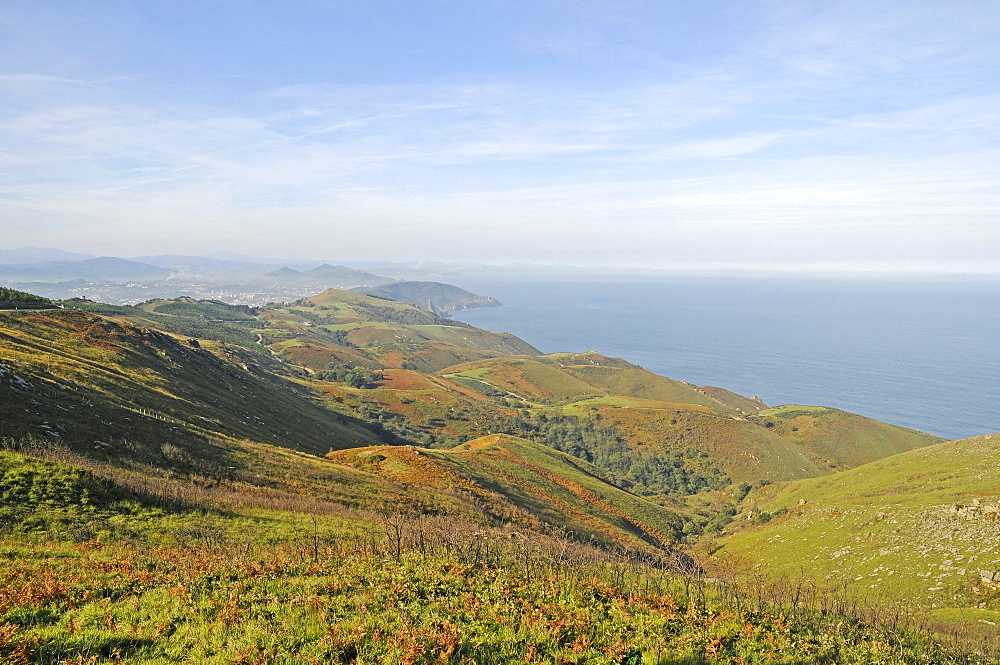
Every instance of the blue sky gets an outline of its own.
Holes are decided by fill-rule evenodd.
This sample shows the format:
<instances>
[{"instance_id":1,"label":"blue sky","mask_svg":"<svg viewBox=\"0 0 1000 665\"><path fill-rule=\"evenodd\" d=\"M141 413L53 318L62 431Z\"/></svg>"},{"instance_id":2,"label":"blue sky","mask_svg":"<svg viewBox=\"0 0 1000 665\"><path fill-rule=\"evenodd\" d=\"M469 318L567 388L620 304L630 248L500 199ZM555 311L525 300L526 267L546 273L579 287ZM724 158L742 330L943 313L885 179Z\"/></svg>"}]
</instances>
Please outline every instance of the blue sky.
<instances>
[{"instance_id":1,"label":"blue sky","mask_svg":"<svg viewBox=\"0 0 1000 665\"><path fill-rule=\"evenodd\" d=\"M346 260L455 260L683 267L724 264L1000 272L1000 2L510 2L251 1L0 1L0 222L4 247L49 246L98 254L204 253L223 250L266 256L308 256Z\"/></svg>"}]
</instances>

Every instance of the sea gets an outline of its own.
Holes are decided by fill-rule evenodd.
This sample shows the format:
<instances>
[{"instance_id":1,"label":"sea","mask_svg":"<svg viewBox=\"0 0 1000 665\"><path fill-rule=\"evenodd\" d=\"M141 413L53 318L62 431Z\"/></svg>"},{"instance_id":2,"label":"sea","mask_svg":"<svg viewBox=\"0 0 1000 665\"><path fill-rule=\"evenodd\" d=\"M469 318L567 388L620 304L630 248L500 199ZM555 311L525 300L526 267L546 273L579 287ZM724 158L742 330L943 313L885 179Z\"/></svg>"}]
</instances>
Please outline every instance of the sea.
<instances>
[{"instance_id":1,"label":"sea","mask_svg":"<svg viewBox=\"0 0 1000 665\"><path fill-rule=\"evenodd\" d=\"M951 439L1000 432L1000 280L892 281L679 277L638 281L452 281L461 287L497 298L503 306L458 312L453 317L484 329L513 333L545 353L592 350L625 359L656 373L701 386L719 386L747 396L757 396L770 406L800 404L829 406Z\"/></svg>"}]
</instances>

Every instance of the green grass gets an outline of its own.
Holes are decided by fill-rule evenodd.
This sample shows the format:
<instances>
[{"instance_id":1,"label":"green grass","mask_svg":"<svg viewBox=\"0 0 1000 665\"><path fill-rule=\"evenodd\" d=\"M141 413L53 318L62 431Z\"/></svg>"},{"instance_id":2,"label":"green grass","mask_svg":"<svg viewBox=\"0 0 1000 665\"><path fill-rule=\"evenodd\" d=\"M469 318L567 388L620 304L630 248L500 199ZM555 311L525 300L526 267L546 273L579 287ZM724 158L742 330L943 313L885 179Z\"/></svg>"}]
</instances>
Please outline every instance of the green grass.
<instances>
[{"instance_id":1,"label":"green grass","mask_svg":"<svg viewBox=\"0 0 1000 665\"><path fill-rule=\"evenodd\" d=\"M576 399L566 404L562 404L558 405L562 413L568 415L580 415L591 411L594 407L603 406L626 407L624 408L639 407L649 407L649 401L634 398L615 395L599 395L601 396L587 397L585 396L581 399Z\"/></svg>"},{"instance_id":2,"label":"green grass","mask_svg":"<svg viewBox=\"0 0 1000 665\"><path fill-rule=\"evenodd\" d=\"M919 447L942 442L942 438L905 428L884 423L833 408L795 405L787 405L757 412L748 416L748 421L766 427L786 440L802 446L808 451L813 460L837 469L852 467Z\"/></svg>"},{"instance_id":3,"label":"green grass","mask_svg":"<svg viewBox=\"0 0 1000 665\"><path fill-rule=\"evenodd\" d=\"M158 450L166 443L180 448L196 459L213 448L204 444L209 437L227 441L246 439L323 453L334 447L374 443L378 438L350 418L319 406L310 389L284 375L289 369L272 359L235 347L206 344L196 347L167 335L94 317L83 312L61 311L32 314L0 315L0 357L11 377L18 377L23 383L0 382L0 414L3 420L2 436L48 435L82 449L100 448L108 455Z\"/></svg>"},{"instance_id":4,"label":"green grass","mask_svg":"<svg viewBox=\"0 0 1000 665\"><path fill-rule=\"evenodd\" d=\"M934 619L972 623L982 610L1000 611L1000 593L980 581L980 570L1000 571L1000 538L996 521L980 514L971 518L955 512L955 505L970 506L977 500L986 505L1000 504L1000 467L995 463L1000 449L1000 435L920 448L830 476L786 483L754 491L744 502L744 508L778 516L760 527L740 531L724 539L717 555L730 554L766 565L775 574L804 574L823 586L848 588L852 593L904 600ZM1000 632L984 623L979 626L1000 638Z\"/></svg>"},{"instance_id":5,"label":"green grass","mask_svg":"<svg viewBox=\"0 0 1000 665\"><path fill-rule=\"evenodd\" d=\"M916 634L807 610L732 602L706 588L695 592L690 577L613 552L507 525L491 529L451 516L381 513L302 513L274 510L144 505L141 498L126 508L110 502L101 506L105 529L94 535L57 527L31 527L65 509L91 510L69 498L59 506L27 506L23 521L0 531L0 658L12 665L52 663L206 664L293 663L586 663L612 665L695 665L714 662L811 664L858 663L982 663L988 660L949 653ZM41 466L59 478L87 474L70 466L5 455L6 468Z\"/></svg>"}]
</instances>

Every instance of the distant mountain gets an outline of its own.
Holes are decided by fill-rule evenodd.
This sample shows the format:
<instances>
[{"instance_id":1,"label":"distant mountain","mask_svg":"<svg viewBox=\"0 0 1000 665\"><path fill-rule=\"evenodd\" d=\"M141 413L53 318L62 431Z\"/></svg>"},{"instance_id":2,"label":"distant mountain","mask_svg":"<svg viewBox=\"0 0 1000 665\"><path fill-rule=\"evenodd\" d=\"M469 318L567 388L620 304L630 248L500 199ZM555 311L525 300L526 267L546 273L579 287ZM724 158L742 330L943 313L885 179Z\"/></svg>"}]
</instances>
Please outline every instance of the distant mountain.
<instances>
[{"instance_id":1,"label":"distant mountain","mask_svg":"<svg viewBox=\"0 0 1000 665\"><path fill-rule=\"evenodd\" d=\"M363 286L370 287L382 285L394 280L367 272L341 266L335 266L325 263L308 270L302 272L302 279L320 286L324 289L328 288L349 289Z\"/></svg>"},{"instance_id":2,"label":"distant mountain","mask_svg":"<svg viewBox=\"0 0 1000 665\"><path fill-rule=\"evenodd\" d=\"M268 269L268 266L253 262L230 260L224 260L203 256L168 255L133 257L131 260L182 273L223 278L230 277L259 276Z\"/></svg>"},{"instance_id":3,"label":"distant mountain","mask_svg":"<svg viewBox=\"0 0 1000 665\"><path fill-rule=\"evenodd\" d=\"M266 277L294 277L301 276L303 272L284 266L276 270L266 273Z\"/></svg>"},{"instance_id":4,"label":"distant mountain","mask_svg":"<svg viewBox=\"0 0 1000 665\"><path fill-rule=\"evenodd\" d=\"M248 263L270 265L281 265L285 264L302 265L308 265L313 264L317 261L310 259L295 259L275 257L257 257L224 251L222 252L216 252L204 255L204 257L223 261L242 263Z\"/></svg>"},{"instance_id":5,"label":"distant mountain","mask_svg":"<svg viewBox=\"0 0 1000 665\"><path fill-rule=\"evenodd\" d=\"M40 263L0 266L0 280L12 282L37 281L49 282L81 279L90 282L150 282L170 278L174 271L147 264L114 257L100 257L79 261L52 261Z\"/></svg>"},{"instance_id":6,"label":"distant mountain","mask_svg":"<svg viewBox=\"0 0 1000 665\"><path fill-rule=\"evenodd\" d=\"M368 287L360 287L353 290L369 295L386 298L411 304L436 314L444 315L454 311L462 311L474 308L501 306L500 302L490 296L481 296L452 285L429 281L406 281L392 283L372 288Z\"/></svg>"},{"instance_id":7,"label":"distant mountain","mask_svg":"<svg viewBox=\"0 0 1000 665\"><path fill-rule=\"evenodd\" d=\"M0 265L13 264L29 264L56 261L75 261L93 258L93 255L69 252L52 248L25 247L11 250L0 249Z\"/></svg>"}]
</instances>

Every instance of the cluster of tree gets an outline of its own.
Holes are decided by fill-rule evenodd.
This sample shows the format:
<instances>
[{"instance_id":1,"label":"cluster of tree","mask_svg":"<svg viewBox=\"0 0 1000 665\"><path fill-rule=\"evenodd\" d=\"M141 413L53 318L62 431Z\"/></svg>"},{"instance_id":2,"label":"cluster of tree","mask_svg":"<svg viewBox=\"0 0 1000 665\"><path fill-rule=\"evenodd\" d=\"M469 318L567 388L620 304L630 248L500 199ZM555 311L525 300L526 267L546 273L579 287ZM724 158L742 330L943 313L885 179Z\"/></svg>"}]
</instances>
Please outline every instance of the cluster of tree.
<instances>
[{"instance_id":1,"label":"cluster of tree","mask_svg":"<svg viewBox=\"0 0 1000 665\"><path fill-rule=\"evenodd\" d=\"M162 303L156 306L156 312L176 316L223 321L252 321L256 319L257 310L246 305L231 305L220 301L208 300L193 301L180 299L175 301Z\"/></svg>"},{"instance_id":2,"label":"cluster of tree","mask_svg":"<svg viewBox=\"0 0 1000 665\"><path fill-rule=\"evenodd\" d=\"M47 298L5 287L0 287L0 309L31 309L48 308L53 306L52 301Z\"/></svg>"},{"instance_id":3,"label":"cluster of tree","mask_svg":"<svg viewBox=\"0 0 1000 665\"><path fill-rule=\"evenodd\" d=\"M620 432L614 426L598 426L592 419L582 417L540 414L525 424L523 436L585 460L611 473L616 481L626 486L639 485L652 492L680 496L694 494L704 490L723 488L732 481L726 473L712 464L706 453L695 449L689 449L652 453L640 452L628 446Z\"/></svg>"},{"instance_id":4,"label":"cluster of tree","mask_svg":"<svg viewBox=\"0 0 1000 665\"><path fill-rule=\"evenodd\" d=\"M86 298L77 297L61 301L59 304L66 308L75 309L103 315L140 316L144 315L145 313L131 305L114 305L92 301Z\"/></svg>"},{"instance_id":5,"label":"cluster of tree","mask_svg":"<svg viewBox=\"0 0 1000 665\"><path fill-rule=\"evenodd\" d=\"M382 372L357 366L348 368L332 363L315 375L317 379L345 383L353 388L368 389L377 387L384 378Z\"/></svg>"},{"instance_id":6,"label":"cluster of tree","mask_svg":"<svg viewBox=\"0 0 1000 665\"><path fill-rule=\"evenodd\" d=\"M401 445L414 444L431 447L437 439L430 433L424 431L404 417L388 410L378 403L365 401L359 409L359 414L366 422L366 427L377 435L381 440L393 445Z\"/></svg>"},{"instance_id":7,"label":"cluster of tree","mask_svg":"<svg viewBox=\"0 0 1000 665\"><path fill-rule=\"evenodd\" d=\"M348 332L347 330L329 330L325 331L325 339L339 346L350 347L355 346L347 340Z\"/></svg>"}]
</instances>

